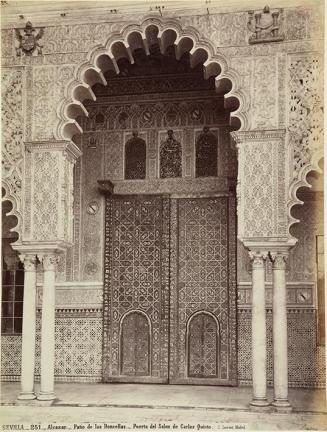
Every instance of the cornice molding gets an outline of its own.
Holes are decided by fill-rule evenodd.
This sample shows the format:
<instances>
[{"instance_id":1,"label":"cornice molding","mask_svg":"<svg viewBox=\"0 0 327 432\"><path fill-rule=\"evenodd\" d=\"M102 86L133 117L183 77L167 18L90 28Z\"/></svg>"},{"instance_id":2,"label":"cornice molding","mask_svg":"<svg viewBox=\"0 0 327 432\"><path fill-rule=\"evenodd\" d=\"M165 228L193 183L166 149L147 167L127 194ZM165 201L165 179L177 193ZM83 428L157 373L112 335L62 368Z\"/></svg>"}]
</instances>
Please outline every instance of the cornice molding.
<instances>
[{"instance_id":1,"label":"cornice molding","mask_svg":"<svg viewBox=\"0 0 327 432\"><path fill-rule=\"evenodd\" d=\"M59 140L53 141L33 141L25 142L25 149L30 152L42 150L43 151L65 151L75 159L79 158L82 154L81 150L71 141Z\"/></svg>"},{"instance_id":2,"label":"cornice molding","mask_svg":"<svg viewBox=\"0 0 327 432\"><path fill-rule=\"evenodd\" d=\"M271 140L271 139L276 140L285 139L286 129L276 129L274 130L251 130L247 131L245 130L241 131L237 131L231 132L231 135L236 144L240 144L249 142Z\"/></svg>"},{"instance_id":3,"label":"cornice molding","mask_svg":"<svg viewBox=\"0 0 327 432\"><path fill-rule=\"evenodd\" d=\"M15 244L12 244L12 248L18 252L23 255L28 253L29 254L41 255L48 254L56 254L64 252L68 248L72 246L72 244L67 242L61 241L56 242L36 241L26 241Z\"/></svg>"},{"instance_id":4,"label":"cornice molding","mask_svg":"<svg viewBox=\"0 0 327 432\"><path fill-rule=\"evenodd\" d=\"M220 13L246 13L250 10L262 9L262 3L258 0L228 0L213 0L209 3L205 0L166 0L160 4L160 9L158 9L158 2L152 0L146 1L115 0L110 2L90 1L41 1L37 2L29 1L9 2L1 6L2 28L24 28L26 21L30 20L36 27L43 26L50 26L97 23L106 22L118 22L122 23L132 19L133 15L146 16L157 18L161 16L165 18L195 15L204 15L208 16ZM317 2L313 0L288 0L286 9L297 7L303 7L317 6ZM272 8L281 8L281 0L271 0L268 5Z\"/></svg>"}]
</instances>

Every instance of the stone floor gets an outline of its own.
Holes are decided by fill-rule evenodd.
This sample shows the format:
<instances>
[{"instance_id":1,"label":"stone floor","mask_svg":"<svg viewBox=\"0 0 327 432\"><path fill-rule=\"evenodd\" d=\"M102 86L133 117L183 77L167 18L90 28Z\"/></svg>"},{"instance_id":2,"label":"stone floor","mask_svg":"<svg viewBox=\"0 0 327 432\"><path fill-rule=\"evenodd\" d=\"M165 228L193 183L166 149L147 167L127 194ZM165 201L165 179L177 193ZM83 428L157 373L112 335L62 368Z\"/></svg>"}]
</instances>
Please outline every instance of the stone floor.
<instances>
[{"instance_id":1,"label":"stone floor","mask_svg":"<svg viewBox=\"0 0 327 432\"><path fill-rule=\"evenodd\" d=\"M286 414L276 413L271 410L261 413L250 411L248 403L251 398L251 387L232 388L228 387L134 384L97 384L59 383L55 385L57 398L51 405L35 401L28 403L17 402L16 398L19 391L19 383L2 383L0 417L2 425L22 424L29 429L32 423L38 425L42 431L65 425L67 429L85 429L90 430L101 429L126 428L131 430L144 429L157 429L192 430L192 424L197 431L200 424L204 429L219 430L228 429L241 430L327 430L327 418L325 390L290 389L290 401L293 406L293 412ZM268 397L272 398L271 388Z\"/></svg>"}]
</instances>

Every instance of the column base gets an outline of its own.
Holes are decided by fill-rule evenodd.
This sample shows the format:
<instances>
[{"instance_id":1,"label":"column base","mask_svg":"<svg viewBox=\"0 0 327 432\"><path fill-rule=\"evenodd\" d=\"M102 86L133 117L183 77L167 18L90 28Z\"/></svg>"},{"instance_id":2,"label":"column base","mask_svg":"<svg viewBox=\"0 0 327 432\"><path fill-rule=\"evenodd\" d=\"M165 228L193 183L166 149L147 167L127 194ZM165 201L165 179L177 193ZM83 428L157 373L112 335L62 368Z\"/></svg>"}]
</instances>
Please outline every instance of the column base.
<instances>
[{"instance_id":1,"label":"column base","mask_svg":"<svg viewBox=\"0 0 327 432\"><path fill-rule=\"evenodd\" d=\"M279 412L290 412L292 411L292 407L291 405L287 399L276 399L272 402L272 406Z\"/></svg>"},{"instance_id":2,"label":"column base","mask_svg":"<svg viewBox=\"0 0 327 432\"><path fill-rule=\"evenodd\" d=\"M270 405L266 398L253 398L251 402L250 403L250 408L254 410L258 409L259 410L265 409L266 408Z\"/></svg>"},{"instance_id":3,"label":"column base","mask_svg":"<svg viewBox=\"0 0 327 432\"><path fill-rule=\"evenodd\" d=\"M43 392L41 390L37 398L37 399L41 401L49 401L57 399L54 393L55 392Z\"/></svg>"},{"instance_id":4,"label":"column base","mask_svg":"<svg viewBox=\"0 0 327 432\"><path fill-rule=\"evenodd\" d=\"M33 391L31 392L21 392L17 398L19 400L31 400L36 399L36 396L34 392Z\"/></svg>"}]
</instances>

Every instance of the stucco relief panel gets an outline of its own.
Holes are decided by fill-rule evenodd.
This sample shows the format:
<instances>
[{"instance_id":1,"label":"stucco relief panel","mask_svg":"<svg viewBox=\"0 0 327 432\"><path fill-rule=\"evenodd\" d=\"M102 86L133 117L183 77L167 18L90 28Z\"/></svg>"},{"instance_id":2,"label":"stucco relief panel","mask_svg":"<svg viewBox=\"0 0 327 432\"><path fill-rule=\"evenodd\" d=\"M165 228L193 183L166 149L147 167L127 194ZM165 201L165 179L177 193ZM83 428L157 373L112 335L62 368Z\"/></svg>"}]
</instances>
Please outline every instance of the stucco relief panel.
<instances>
[{"instance_id":1,"label":"stucco relief panel","mask_svg":"<svg viewBox=\"0 0 327 432\"><path fill-rule=\"evenodd\" d=\"M65 85L73 75L74 65L61 65L59 66L40 66L33 68L33 81L32 85L33 105L32 112L33 126L32 135L34 140L39 140L50 139L54 137L53 130L57 122L57 115L56 111L58 107L60 99L64 94Z\"/></svg>"},{"instance_id":2,"label":"stucco relief panel","mask_svg":"<svg viewBox=\"0 0 327 432\"><path fill-rule=\"evenodd\" d=\"M22 68L8 69L2 68L2 98L1 111L2 133L2 175L9 187L7 194L11 196L16 202L18 215L20 213L21 203L22 164L23 156L24 122L24 72Z\"/></svg>"},{"instance_id":3,"label":"stucco relief panel","mask_svg":"<svg viewBox=\"0 0 327 432\"><path fill-rule=\"evenodd\" d=\"M247 25L248 15L245 11L241 13L225 14L218 14L199 16L188 16L180 18L183 26L190 26L194 27L199 31L201 35L209 39L217 46L242 45L247 44L247 34L248 36Z\"/></svg>"},{"instance_id":4,"label":"stucco relief panel","mask_svg":"<svg viewBox=\"0 0 327 432\"><path fill-rule=\"evenodd\" d=\"M57 26L47 27L42 40L44 45L43 54L58 53L88 52L93 47L99 44L104 44L111 34L111 33L120 31L122 27L122 22L117 22L115 23L83 24Z\"/></svg>"},{"instance_id":5,"label":"stucco relief panel","mask_svg":"<svg viewBox=\"0 0 327 432\"><path fill-rule=\"evenodd\" d=\"M277 128L277 102L278 104L277 95L278 95L277 88L277 78L276 57L265 56L263 57L254 58L253 68L254 66L253 75L251 97L251 109L250 113L251 117L251 129L270 129Z\"/></svg>"},{"instance_id":6,"label":"stucco relief panel","mask_svg":"<svg viewBox=\"0 0 327 432\"><path fill-rule=\"evenodd\" d=\"M297 178L302 167L310 163L313 154L317 151L322 150L323 142L323 127L324 123L323 102L323 62L322 57L317 54L311 54L289 55L288 60L289 103L288 118L288 125L290 133L290 138L293 151L293 178Z\"/></svg>"},{"instance_id":7,"label":"stucco relief panel","mask_svg":"<svg viewBox=\"0 0 327 432\"><path fill-rule=\"evenodd\" d=\"M32 238L36 240L47 240L56 239L58 236L58 189L52 186L57 184L59 176L59 154L51 152L36 152L34 155L34 183L32 200L33 204L32 210L33 214L33 234Z\"/></svg>"},{"instance_id":8,"label":"stucco relief panel","mask_svg":"<svg viewBox=\"0 0 327 432\"><path fill-rule=\"evenodd\" d=\"M284 183L285 167L285 163L284 159L285 155L284 144L282 140L268 140L240 144L246 147L242 150L243 154L242 163L242 201L243 233L245 237L268 237L281 236L285 235L286 220L285 219L285 187Z\"/></svg>"},{"instance_id":9,"label":"stucco relief panel","mask_svg":"<svg viewBox=\"0 0 327 432\"><path fill-rule=\"evenodd\" d=\"M9 57L13 55L13 51L14 47L13 42L13 30L11 29L3 29L5 30L1 30L1 56L4 57Z\"/></svg>"},{"instance_id":10,"label":"stucco relief panel","mask_svg":"<svg viewBox=\"0 0 327 432\"><path fill-rule=\"evenodd\" d=\"M254 61L252 57L238 56L231 58L231 67L238 72L238 75L240 79L240 87L244 93L247 97L246 101L247 105L244 107L245 111L249 110L251 101L251 87L253 72L253 61Z\"/></svg>"},{"instance_id":11,"label":"stucco relief panel","mask_svg":"<svg viewBox=\"0 0 327 432\"><path fill-rule=\"evenodd\" d=\"M286 38L295 40L299 39L322 38L323 36L323 20L324 14L322 9L318 7L314 7L310 9L301 8L287 9L285 10Z\"/></svg>"}]
</instances>

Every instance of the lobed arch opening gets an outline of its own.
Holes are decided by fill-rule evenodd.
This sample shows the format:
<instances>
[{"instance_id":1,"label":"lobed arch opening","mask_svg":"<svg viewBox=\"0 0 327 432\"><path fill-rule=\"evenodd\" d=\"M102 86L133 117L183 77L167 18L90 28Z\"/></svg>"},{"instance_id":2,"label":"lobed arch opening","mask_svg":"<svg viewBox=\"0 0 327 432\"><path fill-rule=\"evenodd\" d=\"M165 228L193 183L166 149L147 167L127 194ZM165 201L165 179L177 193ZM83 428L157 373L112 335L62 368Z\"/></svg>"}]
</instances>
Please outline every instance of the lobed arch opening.
<instances>
[{"instance_id":1,"label":"lobed arch opening","mask_svg":"<svg viewBox=\"0 0 327 432\"><path fill-rule=\"evenodd\" d=\"M245 104L245 97L239 88L239 79L235 72L229 68L226 59L220 54L216 54L213 46L209 41L200 39L199 35L194 28L182 29L177 21L162 22L158 19L147 19L140 25L129 26L119 34L112 35L104 46L96 46L88 55L88 60L76 69L74 78L69 82L65 93L67 97L61 102L58 111L59 120L54 134L58 139L71 140L74 135L84 133L77 119L81 116L88 116L87 100L96 101L96 96L94 89L94 85L110 85L110 77L123 76L129 66L150 56L158 49L163 57L173 56L178 62L188 55L190 69L201 67L204 80L214 79L214 88L217 94L223 95L226 110L230 111L230 125L232 130L246 129L247 125L247 116L243 112Z\"/></svg>"},{"instance_id":2,"label":"lobed arch opening","mask_svg":"<svg viewBox=\"0 0 327 432\"><path fill-rule=\"evenodd\" d=\"M18 240L19 236L18 232L16 230L18 222L17 217L13 213L14 206L11 200L6 197L6 190L2 187L2 201L1 205L2 215L2 270L10 270L14 268L19 263L18 254L11 246Z\"/></svg>"},{"instance_id":3,"label":"lobed arch opening","mask_svg":"<svg viewBox=\"0 0 327 432\"><path fill-rule=\"evenodd\" d=\"M290 189L290 198L288 206L289 220L288 230L291 237L297 239L294 235L294 226L301 222L297 215L299 207L305 205L306 197L309 191L320 192L323 200L324 170L324 157L320 152L313 155L311 163L304 166L300 172L297 180L292 183Z\"/></svg>"},{"instance_id":4,"label":"lobed arch opening","mask_svg":"<svg viewBox=\"0 0 327 432\"><path fill-rule=\"evenodd\" d=\"M10 193L10 188L3 179L1 204L2 212L2 226L3 228L2 233L6 232L7 237L10 237L11 239L10 243L14 244L19 240L20 236L22 223L21 222L21 216L17 209L17 203L14 197Z\"/></svg>"}]
</instances>

